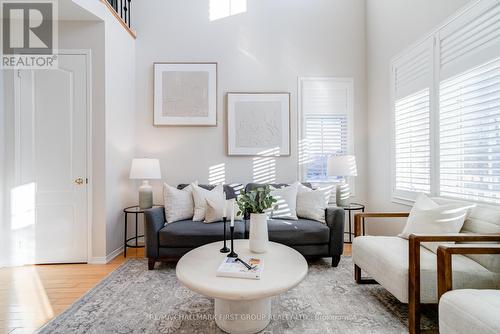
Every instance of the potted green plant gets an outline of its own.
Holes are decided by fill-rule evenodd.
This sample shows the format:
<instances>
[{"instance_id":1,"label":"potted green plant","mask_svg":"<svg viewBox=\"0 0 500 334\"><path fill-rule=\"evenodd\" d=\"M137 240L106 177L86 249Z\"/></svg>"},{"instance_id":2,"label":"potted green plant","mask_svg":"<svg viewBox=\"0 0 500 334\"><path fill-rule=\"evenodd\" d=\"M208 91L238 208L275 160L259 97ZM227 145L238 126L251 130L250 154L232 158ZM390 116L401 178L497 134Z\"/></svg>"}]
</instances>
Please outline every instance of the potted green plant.
<instances>
[{"instance_id":1,"label":"potted green plant","mask_svg":"<svg viewBox=\"0 0 500 334\"><path fill-rule=\"evenodd\" d=\"M267 251L268 243L268 239L267 216L266 211L272 208L277 201L271 194L271 189L269 185L264 187L259 187L248 192L242 191L237 200L237 204L239 209L238 215L246 213L250 213L250 224L249 247L252 252L259 253L263 253Z\"/></svg>"}]
</instances>

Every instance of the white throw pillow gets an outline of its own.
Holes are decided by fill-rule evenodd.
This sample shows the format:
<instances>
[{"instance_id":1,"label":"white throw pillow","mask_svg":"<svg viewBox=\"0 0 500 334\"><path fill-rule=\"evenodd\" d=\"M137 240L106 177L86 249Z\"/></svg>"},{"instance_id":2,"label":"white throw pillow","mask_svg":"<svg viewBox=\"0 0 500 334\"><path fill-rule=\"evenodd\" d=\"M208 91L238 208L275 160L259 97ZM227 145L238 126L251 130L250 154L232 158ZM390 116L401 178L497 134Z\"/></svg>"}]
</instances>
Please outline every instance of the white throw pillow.
<instances>
[{"instance_id":1,"label":"white throw pillow","mask_svg":"<svg viewBox=\"0 0 500 334\"><path fill-rule=\"evenodd\" d=\"M204 222L207 223L222 221L223 214L223 210L225 203L225 201L219 202L221 201L214 201L210 199L206 199L206 203L205 218Z\"/></svg>"},{"instance_id":2,"label":"white throw pillow","mask_svg":"<svg viewBox=\"0 0 500 334\"><path fill-rule=\"evenodd\" d=\"M238 209L236 201L230 201L228 200L223 202L215 201L210 199L205 200L207 203L205 215L205 223L209 223L222 221L223 215L223 206L226 205L228 206L226 214L227 221L230 222L231 218L230 216L231 214L230 206L232 202L234 206L235 221L239 221L243 220L243 215L237 215Z\"/></svg>"},{"instance_id":3,"label":"white throw pillow","mask_svg":"<svg viewBox=\"0 0 500 334\"><path fill-rule=\"evenodd\" d=\"M468 210L475 205L472 204L455 202L453 203L440 205L424 194L420 194L411 210L405 227L403 232L398 236L407 240L411 234L437 234L456 233L460 232L465 220ZM424 246L432 251L436 251L438 243L426 243Z\"/></svg>"},{"instance_id":4,"label":"white throw pillow","mask_svg":"<svg viewBox=\"0 0 500 334\"><path fill-rule=\"evenodd\" d=\"M193 217L194 209L194 204L192 191L193 187L190 185L181 190L164 183L163 189L164 205L165 214L166 222L170 223L178 221L190 219Z\"/></svg>"},{"instance_id":5,"label":"white throw pillow","mask_svg":"<svg viewBox=\"0 0 500 334\"><path fill-rule=\"evenodd\" d=\"M279 219L298 220L296 209L297 195L298 187L298 183L291 184L292 185L278 189L271 187L271 195L278 201L275 204L276 207L272 209L271 214L272 219Z\"/></svg>"},{"instance_id":6,"label":"white throw pillow","mask_svg":"<svg viewBox=\"0 0 500 334\"><path fill-rule=\"evenodd\" d=\"M217 185L213 190L207 190L198 186L199 185L190 184L193 188L194 210L193 221L204 221L206 212L207 198L216 203L218 202L217 207L222 207L225 200L224 193L222 185Z\"/></svg>"},{"instance_id":7,"label":"white throw pillow","mask_svg":"<svg viewBox=\"0 0 500 334\"><path fill-rule=\"evenodd\" d=\"M297 199L296 208L297 217L318 221L322 223L326 223L325 218L325 211L328 206L328 203L334 186L330 186L313 190L301 184L298 187Z\"/></svg>"}]
</instances>

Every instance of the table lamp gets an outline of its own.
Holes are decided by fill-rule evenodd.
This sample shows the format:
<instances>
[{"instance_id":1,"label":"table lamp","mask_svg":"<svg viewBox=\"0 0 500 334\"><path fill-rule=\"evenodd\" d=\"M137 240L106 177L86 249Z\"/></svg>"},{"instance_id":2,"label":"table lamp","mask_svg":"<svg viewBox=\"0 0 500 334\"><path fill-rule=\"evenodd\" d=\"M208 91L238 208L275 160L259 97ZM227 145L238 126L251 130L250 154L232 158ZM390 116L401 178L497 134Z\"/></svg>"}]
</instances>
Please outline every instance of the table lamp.
<instances>
[{"instance_id":1,"label":"table lamp","mask_svg":"<svg viewBox=\"0 0 500 334\"><path fill-rule=\"evenodd\" d=\"M327 168L329 176L337 176L342 177L342 182L336 185L336 200L337 206L349 206L350 189L345 177L352 176L357 176L357 172L356 161L355 156L351 155L345 155L343 156L333 156L329 157L328 162L328 168Z\"/></svg>"},{"instance_id":2,"label":"table lamp","mask_svg":"<svg viewBox=\"0 0 500 334\"><path fill-rule=\"evenodd\" d=\"M133 159L130 171L130 179L138 179L143 180L142 184L139 188L139 207L142 209L150 209L153 205L153 195L152 188L148 181L148 180L153 179L161 179L161 175L160 164L158 159L150 159L143 158L139 159Z\"/></svg>"}]
</instances>

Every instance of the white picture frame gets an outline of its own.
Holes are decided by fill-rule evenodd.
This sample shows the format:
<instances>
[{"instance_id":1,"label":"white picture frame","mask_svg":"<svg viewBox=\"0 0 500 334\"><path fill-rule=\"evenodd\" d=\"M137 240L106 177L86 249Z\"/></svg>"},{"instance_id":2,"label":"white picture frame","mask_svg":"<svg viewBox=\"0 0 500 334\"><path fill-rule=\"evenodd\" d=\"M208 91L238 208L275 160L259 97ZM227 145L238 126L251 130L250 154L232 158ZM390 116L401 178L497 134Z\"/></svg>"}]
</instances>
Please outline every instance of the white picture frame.
<instances>
[{"instance_id":1,"label":"white picture frame","mask_svg":"<svg viewBox=\"0 0 500 334\"><path fill-rule=\"evenodd\" d=\"M214 62L210 63L154 63L154 125L187 126L217 126L217 63Z\"/></svg>"},{"instance_id":2,"label":"white picture frame","mask_svg":"<svg viewBox=\"0 0 500 334\"><path fill-rule=\"evenodd\" d=\"M228 128L228 155L233 156L290 156L290 93L235 93L229 92L227 96Z\"/></svg>"}]
</instances>

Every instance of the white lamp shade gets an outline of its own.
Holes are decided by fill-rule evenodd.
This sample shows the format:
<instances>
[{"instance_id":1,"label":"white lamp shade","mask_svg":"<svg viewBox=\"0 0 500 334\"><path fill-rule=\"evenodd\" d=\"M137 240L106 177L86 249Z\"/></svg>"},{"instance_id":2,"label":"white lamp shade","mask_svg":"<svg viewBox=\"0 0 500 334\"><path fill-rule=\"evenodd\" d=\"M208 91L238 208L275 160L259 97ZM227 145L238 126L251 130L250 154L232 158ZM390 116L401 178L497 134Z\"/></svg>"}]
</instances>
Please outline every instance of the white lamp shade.
<instances>
[{"instance_id":1,"label":"white lamp shade","mask_svg":"<svg viewBox=\"0 0 500 334\"><path fill-rule=\"evenodd\" d=\"M140 159L133 159L132 164L130 171L130 179L140 179L144 180L151 179L160 179L161 175L160 164L158 159L150 159L142 158Z\"/></svg>"},{"instance_id":2,"label":"white lamp shade","mask_svg":"<svg viewBox=\"0 0 500 334\"><path fill-rule=\"evenodd\" d=\"M351 155L345 155L343 156L331 156L328 160L328 176L357 176L357 169L355 156Z\"/></svg>"}]
</instances>

